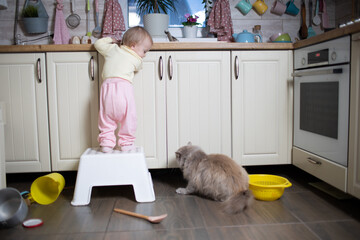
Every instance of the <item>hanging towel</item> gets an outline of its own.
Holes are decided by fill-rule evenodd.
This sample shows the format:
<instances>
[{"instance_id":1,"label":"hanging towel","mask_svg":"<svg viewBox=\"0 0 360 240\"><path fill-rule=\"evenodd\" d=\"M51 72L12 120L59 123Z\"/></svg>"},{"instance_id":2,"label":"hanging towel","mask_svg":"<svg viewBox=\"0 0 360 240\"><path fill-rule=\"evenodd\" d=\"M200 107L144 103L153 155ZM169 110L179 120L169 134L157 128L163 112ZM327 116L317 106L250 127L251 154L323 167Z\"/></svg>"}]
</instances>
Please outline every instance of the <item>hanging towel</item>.
<instances>
[{"instance_id":1,"label":"hanging towel","mask_svg":"<svg viewBox=\"0 0 360 240\"><path fill-rule=\"evenodd\" d=\"M212 11L210 13L208 21L208 25L210 26L210 32L216 34L217 36L218 41L231 41L233 32L233 27L232 23L230 7L229 0L217 0L214 4Z\"/></svg>"},{"instance_id":2,"label":"hanging towel","mask_svg":"<svg viewBox=\"0 0 360 240\"><path fill-rule=\"evenodd\" d=\"M122 32L126 30L122 11L121 7L117 0L106 0L105 5L105 15L104 19L102 37L110 37L114 38L119 41L121 40Z\"/></svg>"},{"instance_id":3,"label":"hanging towel","mask_svg":"<svg viewBox=\"0 0 360 240\"><path fill-rule=\"evenodd\" d=\"M320 2L322 3L320 9L321 18L322 22L321 23L322 29L325 29L330 27L329 23L329 19L326 6L325 0L321 0Z\"/></svg>"},{"instance_id":4,"label":"hanging towel","mask_svg":"<svg viewBox=\"0 0 360 240\"><path fill-rule=\"evenodd\" d=\"M62 5L63 0L57 0L56 13L55 22L54 33L54 37L53 39L55 44L69 44L70 38L64 16L62 11L64 6Z\"/></svg>"}]
</instances>

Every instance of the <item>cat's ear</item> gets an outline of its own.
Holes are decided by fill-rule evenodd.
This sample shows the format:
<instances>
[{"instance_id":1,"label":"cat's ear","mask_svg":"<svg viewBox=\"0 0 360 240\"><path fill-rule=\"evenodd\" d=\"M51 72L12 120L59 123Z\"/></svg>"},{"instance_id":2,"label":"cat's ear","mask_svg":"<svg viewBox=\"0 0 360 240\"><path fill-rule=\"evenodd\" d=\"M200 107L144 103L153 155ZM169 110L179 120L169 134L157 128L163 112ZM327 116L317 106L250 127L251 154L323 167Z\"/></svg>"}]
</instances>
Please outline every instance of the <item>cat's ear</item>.
<instances>
[{"instance_id":1,"label":"cat's ear","mask_svg":"<svg viewBox=\"0 0 360 240\"><path fill-rule=\"evenodd\" d=\"M175 152L177 160L178 159L182 158L181 157L181 154L179 152Z\"/></svg>"},{"instance_id":2,"label":"cat's ear","mask_svg":"<svg viewBox=\"0 0 360 240\"><path fill-rule=\"evenodd\" d=\"M192 144L190 140L187 145L190 146L192 146Z\"/></svg>"}]
</instances>

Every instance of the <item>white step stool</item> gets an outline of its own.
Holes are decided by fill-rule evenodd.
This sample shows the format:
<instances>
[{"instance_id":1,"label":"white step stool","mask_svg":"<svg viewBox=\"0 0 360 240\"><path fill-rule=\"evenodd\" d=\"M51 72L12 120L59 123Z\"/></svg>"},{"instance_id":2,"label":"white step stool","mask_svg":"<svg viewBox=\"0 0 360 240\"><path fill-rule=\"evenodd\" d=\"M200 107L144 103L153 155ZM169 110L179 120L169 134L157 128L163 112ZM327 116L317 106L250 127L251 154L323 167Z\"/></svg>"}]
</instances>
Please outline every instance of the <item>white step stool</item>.
<instances>
[{"instance_id":1,"label":"white step stool","mask_svg":"<svg viewBox=\"0 0 360 240\"><path fill-rule=\"evenodd\" d=\"M74 206L88 205L90 202L92 187L97 186L131 185L133 185L136 202L151 202L155 201L152 179L147 167L144 153L142 147L135 147L135 149L128 151L122 151L114 150L109 153L104 153L97 149L89 148L81 155L77 176L73 199L71 203Z\"/></svg>"}]
</instances>

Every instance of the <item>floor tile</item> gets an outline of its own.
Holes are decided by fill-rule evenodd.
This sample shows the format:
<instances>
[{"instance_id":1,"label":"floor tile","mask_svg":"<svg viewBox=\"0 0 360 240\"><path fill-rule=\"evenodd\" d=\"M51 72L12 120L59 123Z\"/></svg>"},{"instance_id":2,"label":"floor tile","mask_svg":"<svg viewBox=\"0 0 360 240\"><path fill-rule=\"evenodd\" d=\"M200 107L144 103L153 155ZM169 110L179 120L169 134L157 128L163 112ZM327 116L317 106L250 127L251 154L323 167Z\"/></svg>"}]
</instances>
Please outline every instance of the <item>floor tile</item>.
<instances>
[{"instance_id":1,"label":"floor tile","mask_svg":"<svg viewBox=\"0 0 360 240\"><path fill-rule=\"evenodd\" d=\"M296 216L302 221L306 222L313 221L336 220L340 220L351 219L351 217L340 209L336 208L327 201L310 191L305 192L297 193L290 193L283 197L285 206L287 206L294 214Z\"/></svg>"},{"instance_id":2,"label":"floor tile","mask_svg":"<svg viewBox=\"0 0 360 240\"><path fill-rule=\"evenodd\" d=\"M135 239L158 240L167 240L171 239L182 240L206 240L210 239L206 229L202 228L198 229L192 229L174 230L176 229L170 230L147 231L120 232L110 232L106 234L105 239L106 240L130 239Z\"/></svg>"},{"instance_id":3,"label":"floor tile","mask_svg":"<svg viewBox=\"0 0 360 240\"><path fill-rule=\"evenodd\" d=\"M229 239L254 240L254 239L259 240L290 240L288 239L295 240L318 240L318 238L302 224L281 224L277 225L262 225L230 227L214 228L208 229L210 240Z\"/></svg>"},{"instance_id":4,"label":"floor tile","mask_svg":"<svg viewBox=\"0 0 360 240\"><path fill-rule=\"evenodd\" d=\"M284 223L294 223L298 222L298 219L294 217L288 209L284 205L281 199L272 202L254 200L253 205L248 209L241 213L234 215L224 213L221 207L221 203L210 200L202 199L197 199L197 201L204 219L206 226L232 226L236 225L257 224Z\"/></svg>"},{"instance_id":5,"label":"floor tile","mask_svg":"<svg viewBox=\"0 0 360 240\"><path fill-rule=\"evenodd\" d=\"M20 235L16 234L5 235L1 235L1 239L4 240L56 240L100 240L104 239L105 233L101 232L102 233L80 233L60 234L54 234L36 235L24 234Z\"/></svg>"},{"instance_id":6,"label":"floor tile","mask_svg":"<svg viewBox=\"0 0 360 240\"><path fill-rule=\"evenodd\" d=\"M348 221L341 221L325 222L309 223L305 224L308 225L312 230L315 233L322 239L326 240L337 239L356 240L360 239L360 223L356 221L352 220Z\"/></svg>"},{"instance_id":7,"label":"floor tile","mask_svg":"<svg viewBox=\"0 0 360 240\"><path fill-rule=\"evenodd\" d=\"M204 223L200 212L194 197L185 197L181 198L158 198L154 203L137 203L125 198L118 199L115 205L115 208L120 208L145 215L161 215L166 213L169 215L160 224L151 224L145 220L132 217L114 212L111 217L108 228L108 231L125 231L148 230L173 229L194 228L203 227Z\"/></svg>"},{"instance_id":8,"label":"floor tile","mask_svg":"<svg viewBox=\"0 0 360 240\"><path fill-rule=\"evenodd\" d=\"M105 232L115 203L115 198L93 198L88 206L75 207L70 204L71 198L68 197L69 194L64 191L65 193L59 196L59 198L53 203L49 205L41 205L34 203L30 205L26 219L35 218L41 218L43 221L43 225L39 227L30 229L22 227L21 223L13 228L0 230L0 236L9 234L15 231L23 235L65 234L70 233L80 233L101 232Z\"/></svg>"}]
</instances>

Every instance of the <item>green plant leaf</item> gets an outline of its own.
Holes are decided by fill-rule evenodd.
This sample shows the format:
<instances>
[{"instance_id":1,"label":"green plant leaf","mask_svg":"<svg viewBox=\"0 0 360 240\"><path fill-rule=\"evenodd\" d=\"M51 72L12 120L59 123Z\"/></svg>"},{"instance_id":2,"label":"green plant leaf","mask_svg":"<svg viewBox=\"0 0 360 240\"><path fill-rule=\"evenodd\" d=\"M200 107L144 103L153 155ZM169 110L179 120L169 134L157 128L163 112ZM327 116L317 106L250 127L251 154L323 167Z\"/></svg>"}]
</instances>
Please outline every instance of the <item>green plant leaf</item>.
<instances>
[{"instance_id":1,"label":"green plant leaf","mask_svg":"<svg viewBox=\"0 0 360 240\"><path fill-rule=\"evenodd\" d=\"M151 13L160 13L162 12L166 14L169 12L176 12L175 5L176 0L137 0L136 3L137 12L142 16L143 15Z\"/></svg>"},{"instance_id":2,"label":"green plant leaf","mask_svg":"<svg viewBox=\"0 0 360 240\"><path fill-rule=\"evenodd\" d=\"M37 7L36 7L32 5L28 5L27 7L23 9L22 14L23 17L28 18L34 17L38 17L38 11Z\"/></svg>"}]
</instances>

